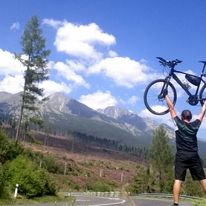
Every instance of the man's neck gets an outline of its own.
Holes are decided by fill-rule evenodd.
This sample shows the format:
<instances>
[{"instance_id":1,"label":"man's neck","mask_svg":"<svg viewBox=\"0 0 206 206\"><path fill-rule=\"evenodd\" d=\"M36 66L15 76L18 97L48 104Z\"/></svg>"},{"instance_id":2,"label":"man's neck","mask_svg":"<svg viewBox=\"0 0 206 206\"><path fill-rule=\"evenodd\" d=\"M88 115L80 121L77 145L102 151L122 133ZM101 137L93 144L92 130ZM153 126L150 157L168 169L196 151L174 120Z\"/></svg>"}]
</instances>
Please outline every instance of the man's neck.
<instances>
[{"instance_id":1,"label":"man's neck","mask_svg":"<svg viewBox=\"0 0 206 206\"><path fill-rule=\"evenodd\" d=\"M191 122L185 119L182 120L186 123L190 123Z\"/></svg>"}]
</instances>

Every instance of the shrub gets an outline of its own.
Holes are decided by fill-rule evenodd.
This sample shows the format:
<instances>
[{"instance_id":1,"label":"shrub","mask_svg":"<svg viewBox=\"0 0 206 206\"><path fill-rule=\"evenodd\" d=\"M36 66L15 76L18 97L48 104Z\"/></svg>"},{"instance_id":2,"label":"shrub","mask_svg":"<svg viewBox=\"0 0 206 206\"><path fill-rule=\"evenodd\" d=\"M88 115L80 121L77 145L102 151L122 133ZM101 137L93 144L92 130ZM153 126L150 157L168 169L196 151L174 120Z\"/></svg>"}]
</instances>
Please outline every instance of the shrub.
<instances>
[{"instance_id":1,"label":"shrub","mask_svg":"<svg viewBox=\"0 0 206 206\"><path fill-rule=\"evenodd\" d=\"M47 169L46 170L50 173L59 174L63 174L64 170L64 165L58 162L51 156L45 156L41 153L32 151L31 149L25 149L24 154L26 156L31 160L37 164L39 166L41 161L41 168Z\"/></svg>"},{"instance_id":2,"label":"shrub","mask_svg":"<svg viewBox=\"0 0 206 206\"><path fill-rule=\"evenodd\" d=\"M18 189L19 194L24 195L29 198L35 197L39 197L45 195L55 195L56 190L54 186L47 173L43 170L34 165L32 161L25 157L20 155L15 159L9 163L7 164L5 173L9 182L11 189L14 190L16 184L18 183L19 185L19 191Z\"/></svg>"},{"instance_id":3,"label":"shrub","mask_svg":"<svg viewBox=\"0 0 206 206\"><path fill-rule=\"evenodd\" d=\"M0 161L3 165L6 161L10 160L15 159L18 155L22 153L23 149L19 143L13 141L9 141L8 138L2 130L0 130Z\"/></svg>"},{"instance_id":4,"label":"shrub","mask_svg":"<svg viewBox=\"0 0 206 206\"><path fill-rule=\"evenodd\" d=\"M115 186L113 183L110 183L98 181L92 184L88 184L87 187L88 190L99 192L109 192L114 190Z\"/></svg>"},{"instance_id":5,"label":"shrub","mask_svg":"<svg viewBox=\"0 0 206 206\"><path fill-rule=\"evenodd\" d=\"M42 158L43 160L43 164L44 168L46 168L48 172L53 173L54 173L58 174L63 173L63 165L60 165L60 163L57 163L53 157L46 157Z\"/></svg>"},{"instance_id":6,"label":"shrub","mask_svg":"<svg viewBox=\"0 0 206 206\"><path fill-rule=\"evenodd\" d=\"M0 163L0 198L8 198L9 196L6 185L6 180L4 174L2 165Z\"/></svg>"}]
</instances>

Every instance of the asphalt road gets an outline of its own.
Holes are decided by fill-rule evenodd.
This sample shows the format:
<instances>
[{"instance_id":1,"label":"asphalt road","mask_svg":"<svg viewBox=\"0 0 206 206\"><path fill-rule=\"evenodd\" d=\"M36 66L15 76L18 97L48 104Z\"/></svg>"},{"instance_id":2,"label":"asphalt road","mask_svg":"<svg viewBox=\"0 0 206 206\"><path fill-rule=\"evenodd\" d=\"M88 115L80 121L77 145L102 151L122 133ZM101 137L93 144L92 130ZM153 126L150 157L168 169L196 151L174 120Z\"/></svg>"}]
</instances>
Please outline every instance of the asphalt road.
<instances>
[{"instance_id":1,"label":"asphalt road","mask_svg":"<svg viewBox=\"0 0 206 206\"><path fill-rule=\"evenodd\" d=\"M146 198L134 197L130 197L127 202L126 205L139 206L172 206L172 200L159 199L155 199L149 198L151 199ZM180 205L183 206L192 206L192 204L188 202L181 202Z\"/></svg>"},{"instance_id":2,"label":"asphalt road","mask_svg":"<svg viewBox=\"0 0 206 206\"><path fill-rule=\"evenodd\" d=\"M125 205L126 200L119 198L100 197L92 196L77 196L76 198L76 202L75 206L84 206L88 205L93 206L108 206L117 205L115 206L120 205Z\"/></svg>"},{"instance_id":3,"label":"asphalt road","mask_svg":"<svg viewBox=\"0 0 206 206\"><path fill-rule=\"evenodd\" d=\"M163 200L157 199L136 197L122 198L116 198L102 197L83 195L75 195L76 201L74 205L72 206L171 206L172 204L172 200L167 200L161 199ZM25 205L21 205L24 206L71 206L73 205L68 203L64 202L66 203L53 203L41 204ZM180 206L192 206L192 204L191 203L181 202Z\"/></svg>"}]
</instances>

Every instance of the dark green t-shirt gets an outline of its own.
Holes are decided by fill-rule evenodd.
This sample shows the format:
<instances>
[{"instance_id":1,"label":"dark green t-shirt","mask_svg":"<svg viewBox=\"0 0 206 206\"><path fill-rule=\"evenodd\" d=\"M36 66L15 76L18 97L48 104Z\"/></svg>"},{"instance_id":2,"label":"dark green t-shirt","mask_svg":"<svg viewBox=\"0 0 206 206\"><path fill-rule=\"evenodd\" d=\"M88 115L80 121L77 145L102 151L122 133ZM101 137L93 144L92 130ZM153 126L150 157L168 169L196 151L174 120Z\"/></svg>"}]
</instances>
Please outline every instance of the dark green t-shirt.
<instances>
[{"instance_id":1,"label":"dark green t-shirt","mask_svg":"<svg viewBox=\"0 0 206 206\"><path fill-rule=\"evenodd\" d=\"M195 121L188 123L182 121L177 115L174 119L178 129L176 132L176 145L177 151L198 152L197 137L197 133L200 126L201 125L201 121L197 119Z\"/></svg>"}]
</instances>

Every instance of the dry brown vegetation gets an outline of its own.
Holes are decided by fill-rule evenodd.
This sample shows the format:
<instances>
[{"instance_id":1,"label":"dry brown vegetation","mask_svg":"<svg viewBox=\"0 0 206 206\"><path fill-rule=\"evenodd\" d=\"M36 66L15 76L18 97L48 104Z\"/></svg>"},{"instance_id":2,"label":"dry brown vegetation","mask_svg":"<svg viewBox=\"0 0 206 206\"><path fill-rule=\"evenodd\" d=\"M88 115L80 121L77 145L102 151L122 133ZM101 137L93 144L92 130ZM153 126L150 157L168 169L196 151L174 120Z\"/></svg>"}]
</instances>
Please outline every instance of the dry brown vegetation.
<instances>
[{"instance_id":1,"label":"dry brown vegetation","mask_svg":"<svg viewBox=\"0 0 206 206\"><path fill-rule=\"evenodd\" d=\"M59 189L63 191L74 190L72 189L81 190L86 190L88 185L98 181L108 182L115 185L116 189L120 190L131 182L136 172L136 167L138 163L131 158L130 160L129 156L115 151L110 151L99 149L95 154L95 150L92 150L91 153L87 150L82 153L72 152L67 150L63 148L59 148L48 146L39 145L27 143L24 143L24 146L31 149L36 152L39 152L43 154L48 157L48 156L52 157L63 166L62 170L64 174L54 174L53 176L55 180L58 184Z\"/></svg>"}]
</instances>

